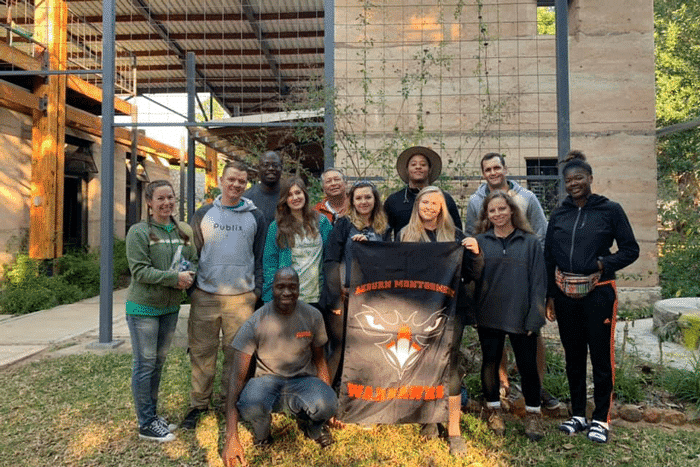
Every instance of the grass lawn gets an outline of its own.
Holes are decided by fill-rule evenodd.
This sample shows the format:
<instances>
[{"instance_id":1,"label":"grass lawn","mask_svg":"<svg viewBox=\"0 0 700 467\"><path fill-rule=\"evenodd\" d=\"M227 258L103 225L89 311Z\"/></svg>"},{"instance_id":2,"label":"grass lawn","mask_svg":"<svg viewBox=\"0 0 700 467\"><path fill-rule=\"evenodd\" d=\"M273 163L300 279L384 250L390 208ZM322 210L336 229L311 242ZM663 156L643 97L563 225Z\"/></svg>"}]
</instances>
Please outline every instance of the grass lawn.
<instances>
[{"instance_id":1,"label":"grass lawn","mask_svg":"<svg viewBox=\"0 0 700 467\"><path fill-rule=\"evenodd\" d=\"M196 431L177 431L177 441L161 444L138 440L130 389L131 355L115 353L103 356L88 354L46 359L3 371L0 386L0 466L221 466L220 452L225 428L222 415L211 412L202 419ZM276 416L273 422L274 446L264 450L253 449L251 435L242 429L243 441L250 464L256 466L500 466L700 466L700 438L697 431L659 427L639 429L615 428L609 445L595 445L582 436L566 438L556 430L556 421L547 419L547 436L538 443L527 442L519 422L509 423L506 437L498 439L490 434L482 420L465 414L462 418L463 435L471 448L469 456L459 460L450 457L444 441L420 441L416 425L380 426L365 430L354 426L334 431L336 444L321 452L314 443L303 438L294 422L282 416ZM185 352L174 348L169 357L161 388L160 411L169 421L179 421L187 410L189 393L189 364Z\"/></svg>"}]
</instances>

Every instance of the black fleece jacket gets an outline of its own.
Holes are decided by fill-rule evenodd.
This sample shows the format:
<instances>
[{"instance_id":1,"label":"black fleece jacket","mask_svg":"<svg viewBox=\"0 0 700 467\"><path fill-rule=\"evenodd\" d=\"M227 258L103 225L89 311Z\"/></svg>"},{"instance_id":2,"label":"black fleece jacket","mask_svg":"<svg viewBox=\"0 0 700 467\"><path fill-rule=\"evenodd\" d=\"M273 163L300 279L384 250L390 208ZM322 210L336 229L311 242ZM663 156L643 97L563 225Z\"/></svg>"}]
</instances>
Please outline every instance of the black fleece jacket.
<instances>
[{"instance_id":1,"label":"black fleece jacket","mask_svg":"<svg viewBox=\"0 0 700 467\"><path fill-rule=\"evenodd\" d=\"M497 237L492 229L476 236L484 259L483 272L476 288L476 319L477 325L517 334L538 333L545 323L544 312L546 284L545 279L545 269L541 245L537 236L517 229L507 238L503 240Z\"/></svg>"},{"instance_id":2,"label":"black fleece jacket","mask_svg":"<svg viewBox=\"0 0 700 467\"><path fill-rule=\"evenodd\" d=\"M561 271L579 274L590 274L598 271L597 261L601 261L603 268L601 281L614 279L616 271L633 263L639 257L639 247L626 214L620 205L601 195L591 194L583 207L579 208L570 195L554 210L550 217L545 242L545 261L547 269L548 288L547 297L553 296L557 286L554 281L555 269L557 265ZM612 254L610 250L615 240L618 250Z\"/></svg>"}]
</instances>

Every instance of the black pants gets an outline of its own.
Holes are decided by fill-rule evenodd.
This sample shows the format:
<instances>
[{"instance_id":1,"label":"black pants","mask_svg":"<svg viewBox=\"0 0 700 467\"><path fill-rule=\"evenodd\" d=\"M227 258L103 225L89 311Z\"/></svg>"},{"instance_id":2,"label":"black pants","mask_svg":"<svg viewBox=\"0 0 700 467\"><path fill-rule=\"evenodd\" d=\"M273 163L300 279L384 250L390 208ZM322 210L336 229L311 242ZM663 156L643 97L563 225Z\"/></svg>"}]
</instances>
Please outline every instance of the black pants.
<instances>
[{"instance_id":1,"label":"black pants","mask_svg":"<svg viewBox=\"0 0 700 467\"><path fill-rule=\"evenodd\" d=\"M338 392L342 372L342 368L344 357L345 337L347 314L347 301L343 301L339 314L335 314L330 311L323 312L328 339L327 350L326 354L330 377L332 387Z\"/></svg>"},{"instance_id":2,"label":"black pants","mask_svg":"<svg viewBox=\"0 0 700 467\"><path fill-rule=\"evenodd\" d=\"M572 299L557 290L554 299L554 303L561 341L565 351L566 371L571 395L572 415L584 417L586 412L586 376L587 354L589 349L593 373L595 409L592 416L593 420L608 422L614 383L614 333L617 315L617 297L614 281L596 287L583 299Z\"/></svg>"},{"instance_id":3,"label":"black pants","mask_svg":"<svg viewBox=\"0 0 700 467\"><path fill-rule=\"evenodd\" d=\"M481 373L482 386L486 402L499 402L499 385L498 370L502 356L506 334L509 338L511 343L522 382L522 389L527 407L540 407L540 388L541 384L537 370L537 335L515 334L496 329L480 326L477 328L481 345L483 359Z\"/></svg>"}]
</instances>

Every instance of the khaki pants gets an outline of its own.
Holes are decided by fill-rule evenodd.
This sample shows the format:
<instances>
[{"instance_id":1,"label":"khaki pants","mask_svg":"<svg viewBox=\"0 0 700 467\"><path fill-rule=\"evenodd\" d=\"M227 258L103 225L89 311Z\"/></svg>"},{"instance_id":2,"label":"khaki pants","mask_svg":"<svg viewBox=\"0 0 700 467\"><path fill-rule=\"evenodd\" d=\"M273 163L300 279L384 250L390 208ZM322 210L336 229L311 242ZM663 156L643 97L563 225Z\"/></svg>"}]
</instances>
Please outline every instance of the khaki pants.
<instances>
[{"instance_id":1,"label":"khaki pants","mask_svg":"<svg viewBox=\"0 0 700 467\"><path fill-rule=\"evenodd\" d=\"M224 354L222 381L222 398L225 403L233 360L233 350L231 343L240 326L253 314L256 298L253 291L238 295L223 295L211 294L196 287L191 296L192 300L188 325L188 334L189 350L192 369L191 380L192 389L191 394L191 408L207 409L211 400L216 369L216 361L220 341Z\"/></svg>"}]
</instances>

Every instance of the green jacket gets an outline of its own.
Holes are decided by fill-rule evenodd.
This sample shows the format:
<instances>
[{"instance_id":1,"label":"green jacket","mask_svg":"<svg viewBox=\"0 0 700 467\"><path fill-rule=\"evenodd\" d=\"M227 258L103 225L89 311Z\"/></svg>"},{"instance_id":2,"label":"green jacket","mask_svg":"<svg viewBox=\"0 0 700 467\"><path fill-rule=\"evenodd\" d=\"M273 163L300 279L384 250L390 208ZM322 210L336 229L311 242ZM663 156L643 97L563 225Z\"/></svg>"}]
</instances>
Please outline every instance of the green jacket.
<instances>
[{"instance_id":1,"label":"green jacket","mask_svg":"<svg viewBox=\"0 0 700 467\"><path fill-rule=\"evenodd\" d=\"M152 221L150 229L160 240L156 241L149 237L149 224L143 221L134 225L129 229L126 239L126 253L131 273L131 280L126 299L134 304L161 310L162 314L171 313L173 308L179 307L182 299L182 290L176 288L178 281L178 271L169 269L179 245L183 245L181 255L191 263L190 270L196 271L198 261L194 239L193 232L190 226L182 221L178 223L179 228L190 238L186 246L176 230Z\"/></svg>"}]
</instances>

